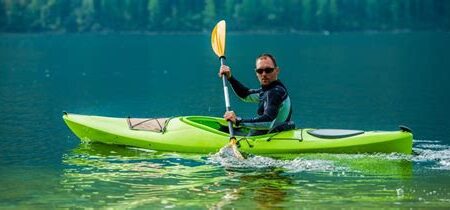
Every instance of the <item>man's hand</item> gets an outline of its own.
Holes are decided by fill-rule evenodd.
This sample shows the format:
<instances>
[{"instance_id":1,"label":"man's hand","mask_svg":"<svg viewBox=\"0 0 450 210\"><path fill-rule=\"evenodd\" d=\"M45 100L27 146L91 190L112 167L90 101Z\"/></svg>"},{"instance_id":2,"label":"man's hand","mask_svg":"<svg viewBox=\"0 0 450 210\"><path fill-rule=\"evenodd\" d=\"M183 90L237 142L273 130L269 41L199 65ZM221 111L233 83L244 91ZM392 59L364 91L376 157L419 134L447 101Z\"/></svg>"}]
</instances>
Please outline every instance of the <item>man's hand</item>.
<instances>
[{"instance_id":1,"label":"man's hand","mask_svg":"<svg viewBox=\"0 0 450 210\"><path fill-rule=\"evenodd\" d=\"M227 111L226 113L225 111L224 118L225 120L230 121L234 123L236 123L236 113L235 115L234 111Z\"/></svg>"},{"instance_id":2,"label":"man's hand","mask_svg":"<svg viewBox=\"0 0 450 210\"><path fill-rule=\"evenodd\" d=\"M231 76L231 69L230 67L226 65L222 65L219 70L219 74L218 72L219 77L222 77L222 75L226 75L226 76L228 80Z\"/></svg>"}]
</instances>

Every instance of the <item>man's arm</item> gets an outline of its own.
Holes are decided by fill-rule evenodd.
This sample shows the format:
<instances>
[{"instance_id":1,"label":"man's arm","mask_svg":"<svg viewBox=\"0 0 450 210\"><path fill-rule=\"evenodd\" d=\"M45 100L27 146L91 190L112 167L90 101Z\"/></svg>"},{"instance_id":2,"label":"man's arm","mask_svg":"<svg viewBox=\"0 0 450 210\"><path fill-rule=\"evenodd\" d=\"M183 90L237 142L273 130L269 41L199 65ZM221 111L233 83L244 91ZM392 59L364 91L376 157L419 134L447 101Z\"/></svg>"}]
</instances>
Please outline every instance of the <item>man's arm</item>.
<instances>
[{"instance_id":1,"label":"man's arm","mask_svg":"<svg viewBox=\"0 0 450 210\"><path fill-rule=\"evenodd\" d=\"M259 101L259 95L256 89L250 89L245 86L232 76L228 79L228 80L237 96L244 101L249 102L258 103Z\"/></svg>"}]
</instances>

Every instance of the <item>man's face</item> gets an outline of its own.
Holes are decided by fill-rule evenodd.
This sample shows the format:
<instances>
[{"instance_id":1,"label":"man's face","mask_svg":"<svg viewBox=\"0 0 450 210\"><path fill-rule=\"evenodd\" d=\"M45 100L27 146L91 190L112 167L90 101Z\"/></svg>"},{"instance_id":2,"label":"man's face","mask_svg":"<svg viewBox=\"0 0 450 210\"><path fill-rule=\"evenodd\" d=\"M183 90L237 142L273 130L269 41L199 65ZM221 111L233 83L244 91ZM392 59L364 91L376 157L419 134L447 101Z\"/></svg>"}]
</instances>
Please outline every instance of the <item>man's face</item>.
<instances>
[{"instance_id":1,"label":"man's face","mask_svg":"<svg viewBox=\"0 0 450 210\"><path fill-rule=\"evenodd\" d=\"M261 85L265 86L268 85L274 81L276 82L279 71L278 67L275 68L272 60L268 57L261 57L263 58L259 58L256 62L256 75ZM271 73L270 70L273 69Z\"/></svg>"}]
</instances>

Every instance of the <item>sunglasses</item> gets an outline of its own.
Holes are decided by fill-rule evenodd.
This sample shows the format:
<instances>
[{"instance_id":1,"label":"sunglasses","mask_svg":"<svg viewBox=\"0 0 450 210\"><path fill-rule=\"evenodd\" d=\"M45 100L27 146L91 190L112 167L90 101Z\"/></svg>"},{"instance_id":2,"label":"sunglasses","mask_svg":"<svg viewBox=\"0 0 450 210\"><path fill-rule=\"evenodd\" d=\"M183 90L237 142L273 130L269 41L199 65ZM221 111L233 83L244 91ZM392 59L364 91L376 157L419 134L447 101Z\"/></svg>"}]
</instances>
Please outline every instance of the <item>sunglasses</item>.
<instances>
[{"instance_id":1,"label":"sunglasses","mask_svg":"<svg viewBox=\"0 0 450 210\"><path fill-rule=\"evenodd\" d=\"M267 74L273 73L272 72L276 69L275 68L269 67L267 68L261 68L255 69L256 73L261 74L264 72Z\"/></svg>"}]
</instances>

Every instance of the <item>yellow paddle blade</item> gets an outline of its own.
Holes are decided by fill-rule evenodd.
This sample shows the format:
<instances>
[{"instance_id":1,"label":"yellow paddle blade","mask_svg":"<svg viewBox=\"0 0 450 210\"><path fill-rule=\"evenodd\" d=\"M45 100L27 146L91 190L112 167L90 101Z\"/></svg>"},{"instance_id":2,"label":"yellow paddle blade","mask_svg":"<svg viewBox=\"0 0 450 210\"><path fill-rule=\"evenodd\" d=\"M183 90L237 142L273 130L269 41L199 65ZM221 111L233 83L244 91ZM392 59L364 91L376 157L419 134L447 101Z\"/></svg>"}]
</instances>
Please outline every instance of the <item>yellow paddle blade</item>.
<instances>
[{"instance_id":1,"label":"yellow paddle blade","mask_svg":"<svg viewBox=\"0 0 450 210\"><path fill-rule=\"evenodd\" d=\"M214 28L211 35L211 41L212 47L215 53L218 57L224 56L225 54L225 48L226 28L226 22L223 20L217 23L217 24Z\"/></svg>"}]
</instances>

